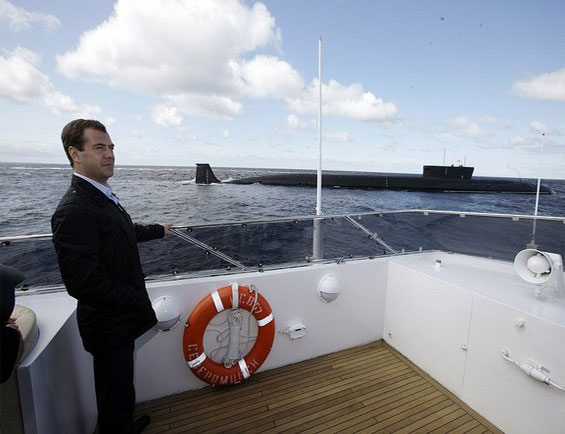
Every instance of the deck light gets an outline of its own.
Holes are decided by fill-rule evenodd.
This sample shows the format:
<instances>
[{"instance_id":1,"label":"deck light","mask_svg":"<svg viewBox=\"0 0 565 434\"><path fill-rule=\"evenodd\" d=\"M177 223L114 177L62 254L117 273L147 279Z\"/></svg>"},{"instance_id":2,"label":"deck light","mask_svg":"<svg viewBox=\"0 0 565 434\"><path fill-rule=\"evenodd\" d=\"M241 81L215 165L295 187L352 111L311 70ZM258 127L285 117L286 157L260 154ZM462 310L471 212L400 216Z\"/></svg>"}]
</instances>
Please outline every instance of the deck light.
<instances>
[{"instance_id":1,"label":"deck light","mask_svg":"<svg viewBox=\"0 0 565 434\"><path fill-rule=\"evenodd\" d=\"M180 321L181 312L179 306L179 301L175 298L171 296L162 296L153 301L152 305L158 319L157 328L162 331L169 331L176 327Z\"/></svg>"},{"instance_id":2,"label":"deck light","mask_svg":"<svg viewBox=\"0 0 565 434\"><path fill-rule=\"evenodd\" d=\"M324 302L329 303L334 301L339 295L341 291L341 286L339 280L332 274L327 274L321 278L318 287L318 292L320 297Z\"/></svg>"}]
</instances>

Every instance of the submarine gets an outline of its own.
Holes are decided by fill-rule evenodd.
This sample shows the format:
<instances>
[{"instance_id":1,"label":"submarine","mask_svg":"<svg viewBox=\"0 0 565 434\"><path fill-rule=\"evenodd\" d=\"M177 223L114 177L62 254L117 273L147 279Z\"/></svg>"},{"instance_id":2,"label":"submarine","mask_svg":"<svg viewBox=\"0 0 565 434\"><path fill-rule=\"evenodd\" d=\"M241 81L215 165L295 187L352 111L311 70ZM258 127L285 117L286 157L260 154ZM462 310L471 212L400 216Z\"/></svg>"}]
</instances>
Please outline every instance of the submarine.
<instances>
[{"instance_id":1,"label":"submarine","mask_svg":"<svg viewBox=\"0 0 565 434\"><path fill-rule=\"evenodd\" d=\"M322 187L338 188L406 190L413 191L475 193L496 193L500 192L530 194L536 194L537 184L528 180L519 178L485 177L473 177L474 167L464 166L447 166L423 165L423 174L351 173L353 172L325 171L322 175ZM317 177L316 172L303 172L272 174L220 181L216 176L208 163L196 163L196 184L228 183L233 184L259 184L277 186L293 186L316 187ZM551 190L543 184L540 187L540 194L550 194Z\"/></svg>"}]
</instances>

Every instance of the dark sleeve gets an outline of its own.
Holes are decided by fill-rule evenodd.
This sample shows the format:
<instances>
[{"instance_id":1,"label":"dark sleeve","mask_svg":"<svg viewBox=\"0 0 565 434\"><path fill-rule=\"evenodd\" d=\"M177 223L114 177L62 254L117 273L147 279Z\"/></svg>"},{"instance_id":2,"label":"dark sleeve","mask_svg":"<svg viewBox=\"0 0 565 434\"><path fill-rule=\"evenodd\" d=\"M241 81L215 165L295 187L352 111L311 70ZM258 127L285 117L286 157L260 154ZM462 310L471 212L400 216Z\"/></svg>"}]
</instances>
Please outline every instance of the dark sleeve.
<instances>
[{"instance_id":1,"label":"dark sleeve","mask_svg":"<svg viewBox=\"0 0 565 434\"><path fill-rule=\"evenodd\" d=\"M102 253L101 242L102 232L109 229L102 227L90 211L79 207L68 206L57 210L52 219L53 241L57 255L62 278L69 294L73 297L95 308L120 309L145 305L147 297L145 292L118 280L110 275L101 257Z\"/></svg>"},{"instance_id":2,"label":"dark sleeve","mask_svg":"<svg viewBox=\"0 0 565 434\"><path fill-rule=\"evenodd\" d=\"M164 237L164 228L161 224L145 225L136 224L134 224L137 242L147 241Z\"/></svg>"},{"instance_id":3,"label":"dark sleeve","mask_svg":"<svg viewBox=\"0 0 565 434\"><path fill-rule=\"evenodd\" d=\"M20 343L20 333L15 329L2 325L1 334L1 350L0 383L7 381L15 366Z\"/></svg>"}]
</instances>

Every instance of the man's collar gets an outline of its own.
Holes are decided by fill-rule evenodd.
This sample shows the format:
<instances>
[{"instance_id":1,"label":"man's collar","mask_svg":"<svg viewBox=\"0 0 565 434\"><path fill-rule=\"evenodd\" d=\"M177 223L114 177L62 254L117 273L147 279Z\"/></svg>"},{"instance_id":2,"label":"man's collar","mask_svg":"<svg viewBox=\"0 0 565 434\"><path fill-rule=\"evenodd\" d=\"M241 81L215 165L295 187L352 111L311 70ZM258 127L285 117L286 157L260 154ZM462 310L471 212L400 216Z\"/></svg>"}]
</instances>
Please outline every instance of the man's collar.
<instances>
[{"instance_id":1,"label":"man's collar","mask_svg":"<svg viewBox=\"0 0 565 434\"><path fill-rule=\"evenodd\" d=\"M109 184L102 184L88 177L83 175L76 172L73 172L74 175L83 179L87 181L99 189L110 189L111 191L111 188Z\"/></svg>"},{"instance_id":2,"label":"man's collar","mask_svg":"<svg viewBox=\"0 0 565 434\"><path fill-rule=\"evenodd\" d=\"M108 184L105 185L91 179L83 175L73 172L74 176L76 176L88 182L100 191L106 196L110 199L115 202L117 202L117 198L113 194L111 186Z\"/></svg>"}]
</instances>

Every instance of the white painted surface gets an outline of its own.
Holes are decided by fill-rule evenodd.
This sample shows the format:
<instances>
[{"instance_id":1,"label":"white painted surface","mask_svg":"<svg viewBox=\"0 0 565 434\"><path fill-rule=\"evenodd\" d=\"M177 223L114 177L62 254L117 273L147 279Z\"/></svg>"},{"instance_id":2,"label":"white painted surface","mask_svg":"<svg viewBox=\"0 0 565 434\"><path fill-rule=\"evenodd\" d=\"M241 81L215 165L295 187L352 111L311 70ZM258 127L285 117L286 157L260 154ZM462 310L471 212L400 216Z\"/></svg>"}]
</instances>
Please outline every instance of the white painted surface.
<instances>
[{"instance_id":1,"label":"white painted surface","mask_svg":"<svg viewBox=\"0 0 565 434\"><path fill-rule=\"evenodd\" d=\"M76 301L65 293L49 294L19 297L16 302L33 310L36 314L39 336L36 345L19 366L17 371L20 391L23 422L26 434L92 433L96 423L96 407L92 363L91 357L82 347L75 316Z\"/></svg>"},{"instance_id":2,"label":"white painted surface","mask_svg":"<svg viewBox=\"0 0 565 434\"><path fill-rule=\"evenodd\" d=\"M182 304L181 325L169 332L151 331L137 341L136 378L136 390L138 402L205 386L188 368L182 352L182 339L186 320L197 303L211 292L235 281L240 285L254 284L256 288L266 299L272 308L277 332L272 350L260 370L267 370L381 339L384 320L384 307L388 262L385 258L333 264L329 264L257 273L186 280L166 283L153 283L147 286L152 299L166 295L172 295L180 299ZM318 296L318 285L321 278L330 272L335 275L342 285L340 296L332 303L324 303ZM307 329L306 336L293 340L285 334L280 333L290 325L303 322Z\"/></svg>"},{"instance_id":3,"label":"white painted surface","mask_svg":"<svg viewBox=\"0 0 565 434\"><path fill-rule=\"evenodd\" d=\"M384 335L385 340L392 346L413 361L422 369L459 397L460 397L466 354L462 346L466 346L472 305L472 293L465 289L439 279L440 275L432 277L398 263L391 262L389 266L389 276L387 290Z\"/></svg>"},{"instance_id":4,"label":"white painted surface","mask_svg":"<svg viewBox=\"0 0 565 434\"><path fill-rule=\"evenodd\" d=\"M565 393L536 381L525 375L519 368L501 358L501 348L506 348L513 359L522 362L532 359L550 369L551 378L558 384L565 383L565 301L550 294L536 297L533 285L526 284L515 274L512 263L441 253L429 253L421 255L393 258L390 264L385 317L385 339L448 389L453 390L453 384L460 384L459 397L506 433L528 433L565 434ZM457 337L468 342L467 351L463 353L463 370L460 361L453 353ZM443 261L441 271L435 268L436 259ZM468 324L467 333L463 334L465 322ZM387 334L393 328L392 340ZM470 295L472 303L468 305Z\"/></svg>"},{"instance_id":5,"label":"white painted surface","mask_svg":"<svg viewBox=\"0 0 565 434\"><path fill-rule=\"evenodd\" d=\"M556 324L522 312L481 296L477 296L474 303L469 342L469 351L464 381L463 400L485 417L495 422L504 432L522 434L538 433L551 434L565 433L565 393L528 377L516 366L501 358L501 348L506 348L513 359L522 363L532 359L549 369L551 379L561 385L565 385L565 328ZM517 327L516 323L521 320L525 322L523 327Z\"/></svg>"},{"instance_id":6,"label":"white painted surface","mask_svg":"<svg viewBox=\"0 0 565 434\"><path fill-rule=\"evenodd\" d=\"M39 333L37 341L34 347L19 366L24 367L29 365L42 353L76 309L76 300L64 293L57 293L37 295L29 295L17 297L16 303L30 309L36 314L37 326Z\"/></svg>"},{"instance_id":7,"label":"white painted surface","mask_svg":"<svg viewBox=\"0 0 565 434\"><path fill-rule=\"evenodd\" d=\"M565 326L565 298L560 299L548 294L540 298L534 295L535 285L523 281L516 273L512 263L463 255L438 252L433 252L420 255L414 255L392 258L391 262L401 264L424 275L442 280L472 292L500 302L524 312L556 323ZM442 271L436 271L435 266L436 259L440 259L442 263Z\"/></svg>"}]
</instances>

